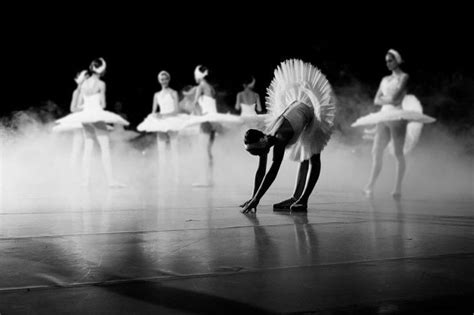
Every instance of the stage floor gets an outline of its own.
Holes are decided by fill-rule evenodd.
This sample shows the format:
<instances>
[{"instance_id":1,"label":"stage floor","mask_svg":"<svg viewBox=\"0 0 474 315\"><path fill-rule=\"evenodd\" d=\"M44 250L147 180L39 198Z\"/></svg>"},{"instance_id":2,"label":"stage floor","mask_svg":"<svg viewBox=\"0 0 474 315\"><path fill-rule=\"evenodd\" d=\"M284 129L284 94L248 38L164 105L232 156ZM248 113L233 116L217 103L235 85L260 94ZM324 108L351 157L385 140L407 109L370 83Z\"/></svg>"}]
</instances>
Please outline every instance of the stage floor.
<instances>
[{"instance_id":1,"label":"stage floor","mask_svg":"<svg viewBox=\"0 0 474 315\"><path fill-rule=\"evenodd\" d=\"M398 314L402 313L435 314L473 313L474 307L474 199L472 193L472 160L458 161L444 149L419 150L410 156L402 201L394 201L390 195L394 169L393 160L388 157L373 199L368 199L359 192L370 171L370 146L356 150L331 144L322 154L322 174L311 197L307 215L273 211L272 204L290 197L297 163L284 163L275 183L263 198L256 214L243 215L238 205L249 198L257 161L242 149L240 133L233 138L218 138L215 145L214 186L205 188L193 187L192 183L202 181L206 163L205 142L190 138L180 139L175 152L164 148L144 150L114 146L114 168L119 180L127 185L122 189L109 189L105 184L99 156L95 155L91 186L80 188L77 171L67 171L70 138L33 137L28 141L14 143L2 150L0 194L0 314L154 314L233 313Z\"/></svg>"},{"instance_id":2,"label":"stage floor","mask_svg":"<svg viewBox=\"0 0 474 315\"><path fill-rule=\"evenodd\" d=\"M195 188L188 184L151 185L138 182L123 189L109 189L102 185L72 190L68 188L41 189L41 185L8 192L4 186L0 216L0 314L71 314L106 313L115 314L180 313L352 313L387 314L409 312L432 313L474 310L474 200L439 198L393 200L384 195L368 200L358 192L317 191L312 196L308 214L273 212L271 205L287 196L292 186L271 188L258 208L257 214L243 215L237 205L248 197L248 187L223 185L207 188Z\"/></svg>"}]
</instances>

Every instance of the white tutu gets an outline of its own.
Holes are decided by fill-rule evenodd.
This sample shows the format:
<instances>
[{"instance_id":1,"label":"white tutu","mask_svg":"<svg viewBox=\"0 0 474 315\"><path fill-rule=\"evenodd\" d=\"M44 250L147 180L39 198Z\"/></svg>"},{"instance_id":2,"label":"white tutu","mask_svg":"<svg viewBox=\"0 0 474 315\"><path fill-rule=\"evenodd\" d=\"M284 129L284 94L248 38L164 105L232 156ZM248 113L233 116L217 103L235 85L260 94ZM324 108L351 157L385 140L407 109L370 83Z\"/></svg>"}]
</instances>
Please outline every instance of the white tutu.
<instances>
[{"instance_id":1,"label":"white tutu","mask_svg":"<svg viewBox=\"0 0 474 315\"><path fill-rule=\"evenodd\" d=\"M241 116L253 116L257 115L256 111L255 110L256 104L250 104L240 103L241 112Z\"/></svg>"},{"instance_id":2,"label":"white tutu","mask_svg":"<svg viewBox=\"0 0 474 315\"><path fill-rule=\"evenodd\" d=\"M78 112L72 113L60 119L56 120L56 123L63 125L63 128L66 128L66 125L72 126L78 123L82 124L87 123L105 122L106 123L119 124L127 126L130 123L124 119L120 116L112 112L104 110L100 105L100 94L94 94L89 96L84 96L83 110Z\"/></svg>"},{"instance_id":3,"label":"white tutu","mask_svg":"<svg viewBox=\"0 0 474 315\"><path fill-rule=\"evenodd\" d=\"M137 132L132 130L128 130L124 129L123 125L118 125L113 127L113 129L110 133L110 139L113 141L118 141L116 142L125 141L123 142L129 141L141 135Z\"/></svg>"},{"instance_id":4,"label":"white tutu","mask_svg":"<svg viewBox=\"0 0 474 315\"><path fill-rule=\"evenodd\" d=\"M422 113L422 107L420 103L417 98L413 95L406 95L402 102L402 106L398 107L391 105L384 105L380 111L373 113L367 115L359 118L351 125L352 127L372 125L382 122L393 121L405 120L417 122L422 123L433 123L436 119Z\"/></svg>"},{"instance_id":5,"label":"white tutu","mask_svg":"<svg viewBox=\"0 0 474 315\"><path fill-rule=\"evenodd\" d=\"M273 79L267 91L266 101L268 112L266 119L267 132L272 129L288 107L296 101L303 103L311 107L314 113L314 118L310 124L305 127L294 144L290 145L287 149L291 151L290 158L296 161L301 161L309 159L314 154L320 153L329 140L333 129L336 107L331 87L325 76L316 67L300 60L292 59L284 62L275 70Z\"/></svg>"},{"instance_id":6,"label":"white tutu","mask_svg":"<svg viewBox=\"0 0 474 315\"><path fill-rule=\"evenodd\" d=\"M184 128L186 122L192 117L187 114L179 114L175 116L162 117L158 117L154 114L151 114L146 117L144 121L137 126L137 130L144 132L165 132L178 131Z\"/></svg>"},{"instance_id":7,"label":"white tutu","mask_svg":"<svg viewBox=\"0 0 474 315\"><path fill-rule=\"evenodd\" d=\"M262 114L258 115L241 115L240 118L245 127L259 130L263 131L265 128L265 122L268 118L268 114Z\"/></svg>"},{"instance_id":8,"label":"white tutu","mask_svg":"<svg viewBox=\"0 0 474 315\"><path fill-rule=\"evenodd\" d=\"M372 125L383 122L408 120L404 145L404 153L406 154L412 150L415 147L419 140L424 123L431 123L437 120L435 118L423 114L423 109L421 104L417 98L414 95L408 94L403 99L401 107L397 107L390 105L384 105L380 111L359 118L351 125L354 127ZM389 145L389 150L391 154L394 154L393 143L392 139Z\"/></svg>"},{"instance_id":9,"label":"white tutu","mask_svg":"<svg viewBox=\"0 0 474 315\"><path fill-rule=\"evenodd\" d=\"M199 105L201 109L202 115L192 115L190 119L184 124L184 128L188 128L197 125L201 124L201 130L204 132L209 132L213 130L218 132L222 132L224 127L230 128L242 124L242 121L239 116L230 114L223 114L217 112L217 107L215 99L209 96L205 95L201 95L198 100Z\"/></svg>"},{"instance_id":10,"label":"white tutu","mask_svg":"<svg viewBox=\"0 0 474 315\"><path fill-rule=\"evenodd\" d=\"M262 130L262 132L265 128L265 121L268 115L258 115L256 111L255 110L256 104L250 104L240 103L241 111L240 116L241 120L245 127L255 129Z\"/></svg>"},{"instance_id":11,"label":"white tutu","mask_svg":"<svg viewBox=\"0 0 474 315\"><path fill-rule=\"evenodd\" d=\"M208 122L213 123L221 124L228 127L231 127L242 124L243 122L240 116L235 115L231 114L213 113L207 113L207 114L196 116L193 115L183 126L188 127L195 125Z\"/></svg>"},{"instance_id":12,"label":"white tutu","mask_svg":"<svg viewBox=\"0 0 474 315\"><path fill-rule=\"evenodd\" d=\"M406 132L404 146L404 154L406 154L412 150L415 147L419 140L423 126L423 122L409 121L406 127ZM423 113L423 109L421 104L415 96L411 95L406 95L402 103L402 108L405 110L415 111L419 113ZM391 140L389 147L389 151L393 156L394 150L393 140Z\"/></svg>"},{"instance_id":13,"label":"white tutu","mask_svg":"<svg viewBox=\"0 0 474 315\"><path fill-rule=\"evenodd\" d=\"M78 130L82 129L83 126L82 123L75 123L58 123L52 127L52 131L55 132L65 132Z\"/></svg>"}]
</instances>

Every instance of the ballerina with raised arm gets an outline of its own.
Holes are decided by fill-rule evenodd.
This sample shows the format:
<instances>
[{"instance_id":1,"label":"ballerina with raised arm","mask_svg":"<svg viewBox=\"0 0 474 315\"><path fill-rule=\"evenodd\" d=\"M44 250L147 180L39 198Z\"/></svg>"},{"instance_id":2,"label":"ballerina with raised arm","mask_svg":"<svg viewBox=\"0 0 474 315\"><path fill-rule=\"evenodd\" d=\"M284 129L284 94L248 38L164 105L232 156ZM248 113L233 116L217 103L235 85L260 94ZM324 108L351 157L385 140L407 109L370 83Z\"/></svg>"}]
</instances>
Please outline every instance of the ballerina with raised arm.
<instances>
[{"instance_id":1,"label":"ballerina with raised arm","mask_svg":"<svg viewBox=\"0 0 474 315\"><path fill-rule=\"evenodd\" d=\"M111 158L110 156L109 131L106 124L117 124L128 125L129 123L120 116L104 109L106 106L105 97L106 83L100 79L105 74L106 64L103 58L93 60L89 68L89 76L80 86L78 97L79 104L82 104L82 110L71 114L57 121L61 124L81 123L83 127L84 135L83 174L82 183L84 187L89 185L94 138L99 144L101 151L102 164L105 172L107 182L110 187L123 187L123 185L117 182L113 176Z\"/></svg>"}]
</instances>

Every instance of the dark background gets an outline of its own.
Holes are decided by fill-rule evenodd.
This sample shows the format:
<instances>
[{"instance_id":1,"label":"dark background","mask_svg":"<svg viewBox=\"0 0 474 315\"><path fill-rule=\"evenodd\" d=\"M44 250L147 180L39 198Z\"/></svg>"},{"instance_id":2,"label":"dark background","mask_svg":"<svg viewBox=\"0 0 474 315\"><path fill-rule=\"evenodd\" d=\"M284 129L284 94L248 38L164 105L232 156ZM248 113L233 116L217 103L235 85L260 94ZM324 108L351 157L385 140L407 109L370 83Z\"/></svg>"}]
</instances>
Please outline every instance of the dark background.
<instances>
[{"instance_id":1,"label":"dark background","mask_svg":"<svg viewBox=\"0 0 474 315\"><path fill-rule=\"evenodd\" d=\"M340 98L343 120L351 120L367 109L382 77L388 74L383 57L389 48L396 48L407 62L402 67L411 75L410 90L422 100L426 112L444 122L463 128L472 125L474 96L473 37L468 18L464 16L461 7L454 12L441 9L437 15L427 11L414 12L407 10L396 12L389 8L375 12L366 9L362 15L349 8L340 8L341 12L300 8L297 14L283 10L255 10L242 4L237 10L225 5L214 7L212 11L198 10L183 3L175 3L175 7L163 7L132 9L125 6L100 8L93 5L85 11L44 5L4 12L8 20L3 20L3 76L6 82L0 114L5 117L16 111L40 107L49 101L57 105L62 115L67 113L72 92L75 87L74 77L77 72L88 67L91 60L97 57L104 57L108 66L104 80L107 84L107 108L112 111L115 103L119 101L133 126L139 123L151 109L153 93L159 88L156 78L158 71L165 69L171 73L171 85L176 91L194 83L193 72L197 64L206 65L210 70L209 79L218 92L218 104L221 111L231 111L243 79L250 74L257 78L256 90L263 98L275 68L281 61L290 58L299 58L317 65L327 76ZM78 8L84 9L84 4L77 3Z\"/></svg>"}]
</instances>

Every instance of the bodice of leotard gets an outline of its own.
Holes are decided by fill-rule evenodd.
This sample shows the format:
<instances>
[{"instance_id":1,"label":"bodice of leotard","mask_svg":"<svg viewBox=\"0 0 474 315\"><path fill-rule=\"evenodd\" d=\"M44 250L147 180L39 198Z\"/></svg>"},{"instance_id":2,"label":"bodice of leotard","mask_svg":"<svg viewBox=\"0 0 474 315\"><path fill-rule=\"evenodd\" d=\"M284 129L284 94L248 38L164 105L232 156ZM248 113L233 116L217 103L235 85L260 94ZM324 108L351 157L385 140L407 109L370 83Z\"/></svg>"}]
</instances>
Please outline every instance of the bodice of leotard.
<instances>
[{"instance_id":1,"label":"bodice of leotard","mask_svg":"<svg viewBox=\"0 0 474 315\"><path fill-rule=\"evenodd\" d=\"M302 103L298 103L289 108L283 115L288 121L292 127L294 133L293 137L288 144L291 144L295 142L306 127L307 125L311 123L314 117L314 113L311 107L307 105Z\"/></svg>"},{"instance_id":2,"label":"bodice of leotard","mask_svg":"<svg viewBox=\"0 0 474 315\"><path fill-rule=\"evenodd\" d=\"M95 94L87 95L83 95L83 102L84 100L83 106L83 110L102 110L101 103L101 97L100 93L93 93Z\"/></svg>"},{"instance_id":3,"label":"bodice of leotard","mask_svg":"<svg viewBox=\"0 0 474 315\"><path fill-rule=\"evenodd\" d=\"M202 114L214 113L218 113L217 112L216 100L213 98L209 96L205 95L201 95L198 99L198 102L201 108L202 112Z\"/></svg>"},{"instance_id":4,"label":"bodice of leotard","mask_svg":"<svg viewBox=\"0 0 474 315\"><path fill-rule=\"evenodd\" d=\"M388 96L390 97L394 95L399 90L401 82L401 77L399 76L391 76L383 79L381 83L381 91L383 96ZM404 96L405 96L406 92L405 92L400 95L394 103L393 105L383 105L386 106L390 106L386 108L388 109L391 106L399 107L400 106Z\"/></svg>"},{"instance_id":5,"label":"bodice of leotard","mask_svg":"<svg viewBox=\"0 0 474 315\"><path fill-rule=\"evenodd\" d=\"M257 113L255 111L255 104L250 104L240 103L241 109L241 115L246 116L250 116L257 115Z\"/></svg>"},{"instance_id":6,"label":"bodice of leotard","mask_svg":"<svg viewBox=\"0 0 474 315\"><path fill-rule=\"evenodd\" d=\"M157 98L161 114L166 114L174 112L175 108L175 105L173 97L171 91L161 91L157 94Z\"/></svg>"}]
</instances>

